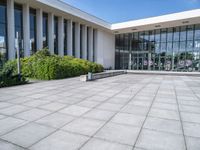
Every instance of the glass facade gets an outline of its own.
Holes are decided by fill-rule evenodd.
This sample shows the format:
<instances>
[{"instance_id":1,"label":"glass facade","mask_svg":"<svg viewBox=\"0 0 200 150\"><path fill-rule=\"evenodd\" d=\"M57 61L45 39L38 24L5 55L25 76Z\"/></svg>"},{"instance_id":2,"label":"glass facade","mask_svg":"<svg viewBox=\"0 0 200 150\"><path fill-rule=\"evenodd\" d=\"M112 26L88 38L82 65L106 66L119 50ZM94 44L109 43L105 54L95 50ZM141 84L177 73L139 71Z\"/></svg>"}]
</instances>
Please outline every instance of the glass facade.
<instances>
[{"instance_id":1,"label":"glass facade","mask_svg":"<svg viewBox=\"0 0 200 150\"><path fill-rule=\"evenodd\" d=\"M23 41L23 16L22 18L23 14L22 9L22 5L16 4L15 3L14 8L15 24L15 39L18 32L18 40L19 44L20 56L23 57L24 57ZM16 58L17 57L17 53L15 53Z\"/></svg>"},{"instance_id":2,"label":"glass facade","mask_svg":"<svg viewBox=\"0 0 200 150\"><path fill-rule=\"evenodd\" d=\"M54 19L54 54L58 54L58 17L55 16Z\"/></svg>"},{"instance_id":3,"label":"glass facade","mask_svg":"<svg viewBox=\"0 0 200 150\"><path fill-rule=\"evenodd\" d=\"M95 43L95 39L96 31L97 30L93 29L93 49L92 47L93 53L93 57L92 55L93 60L92 60L94 63L95 59L95 45L96 47Z\"/></svg>"},{"instance_id":4,"label":"glass facade","mask_svg":"<svg viewBox=\"0 0 200 150\"><path fill-rule=\"evenodd\" d=\"M89 27L87 27L87 60L89 60Z\"/></svg>"},{"instance_id":5,"label":"glass facade","mask_svg":"<svg viewBox=\"0 0 200 150\"><path fill-rule=\"evenodd\" d=\"M36 48L36 36L37 32L36 29L37 31L36 26L36 10L31 8L30 9L30 42L31 48L30 46L31 54L33 54L37 51Z\"/></svg>"},{"instance_id":6,"label":"glass facade","mask_svg":"<svg viewBox=\"0 0 200 150\"><path fill-rule=\"evenodd\" d=\"M200 24L195 24L197 25L192 25L161 29L146 31L122 34L117 34L115 40L116 45L115 58L115 68L118 69L146 70L152 70L175 71L200 71Z\"/></svg>"},{"instance_id":7,"label":"glass facade","mask_svg":"<svg viewBox=\"0 0 200 150\"><path fill-rule=\"evenodd\" d=\"M48 46L48 14L47 13L43 13L43 48L47 48Z\"/></svg>"},{"instance_id":8,"label":"glass facade","mask_svg":"<svg viewBox=\"0 0 200 150\"><path fill-rule=\"evenodd\" d=\"M75 56L75 22L73 22L72 25L72 56Z\"/></svg>"},{"instance_id":9,"label":"glass facade","mask_svg":"<svg viewBox=\"0 0 200 150\"><path fill-rule=\"evenodd\" d=\"M67 45L68 47L67 42L67 32L68 34L67 29L68 31L67 27L68 29L68 24L67 20L64 20L64 55L67 55L68 54L67 49Z\"/></svg>"},{"instance_id":10,"label":"glass facade","mask_svg":"<svg viewBox=\"0 0 200 150\"><path fill-rule=\"evenodd\" d=\"M80 25L80 58L83 58L82 48L83 44L82 38L83 32L83 25Z\"/></svg>"},{"instance_id":11,"label":"glass facade","mask_svg":"<svg viewBox=\"0 0 200 150\"><path fill-rule=\"evenodd\" d=\"M0 68L1 68L3 64L7 61L8 52L7 51L7 22L6 15L7 17L6 8L6 0L1 0L0 3Z\"/></svg>"}]
</instances>

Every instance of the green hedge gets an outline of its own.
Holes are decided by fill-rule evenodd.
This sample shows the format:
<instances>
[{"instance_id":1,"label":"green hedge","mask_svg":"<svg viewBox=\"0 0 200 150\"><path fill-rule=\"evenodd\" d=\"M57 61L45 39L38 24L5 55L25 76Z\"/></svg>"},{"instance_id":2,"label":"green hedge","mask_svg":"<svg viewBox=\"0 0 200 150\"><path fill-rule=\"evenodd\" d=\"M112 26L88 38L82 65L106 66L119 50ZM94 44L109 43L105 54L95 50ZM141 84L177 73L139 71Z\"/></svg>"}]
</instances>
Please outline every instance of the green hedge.
<instances>
[{"instance_id":1,"label":"green hedge","mask_svg":"<svg viewBox=\"0 0 200 150\"><path fill-rule=\"evenodd\" d=\"M30 78L38 79L43 80L47 80L60 79L77 76L81 75L86 74L89 72L95 73L104 71L103 70L103 66L95 63L80 59L68 56L61 57L56 55L50 55L49 51L46 49L39 51L35 54L30 57L25 58L21 59L22 71L23 76ZM9 66L13 66L13 72L16 73L17 71L16 64L16 60L12 60L14 61L8 61L5 66L5 67Z\"/></svg>"}]
</instances>

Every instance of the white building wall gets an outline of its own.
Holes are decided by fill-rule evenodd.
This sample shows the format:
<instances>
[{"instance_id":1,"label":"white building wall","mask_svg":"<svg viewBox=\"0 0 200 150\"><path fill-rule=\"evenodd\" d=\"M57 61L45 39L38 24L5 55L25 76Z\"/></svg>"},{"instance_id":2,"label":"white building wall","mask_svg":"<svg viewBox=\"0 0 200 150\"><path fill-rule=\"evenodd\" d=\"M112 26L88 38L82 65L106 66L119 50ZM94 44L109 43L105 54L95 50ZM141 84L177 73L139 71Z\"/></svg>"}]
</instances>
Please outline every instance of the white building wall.
<instances>
[{"instance_id":1,"label":"white building wall","mask_svg":"<svg viewBox=\"0 0 200 150\"><path fill-rule=\"evenodd\" d=\"M105 68L113 67L111 68L114 69L115 59L115 35L111 33L101 30L97 30L97 37L96 35L97 39L96 38L97 42L96 49L97 47L96 51L97 57L96 55L97 63L98 63L102 64L104 67Z\"/></svg>"},{"instance_id":2,"label":"white building wall","mask_svg":"<svg viewBox=\"0 0 200 150\"><path fill-rule=\"evenodd\" d=\"M30 7L36 9L36 23L37 31L36 29L37 50L42 49L43 45L43 33L42 16L44 12L48 13L48 47L50 52L54 55L54 15L59 16L58 27L58 49L59 55L64 56L64 28L63 24L65 18L68 22L67 31L67 47L68 55L72 55L72 21L76 22L75 29L75 57L80 58L80 49L82 50L82 58L102 64L106 68L110 67L114 68L114 54L115 56L114 49L114 35L108 30L104 31L102 28L88 22L88 24L84 22L79 18L74 17L66 15L58 11L52 9L48 10L46 6L39 6L33 5L35 1L24 1L23 8L23 33L24 41L23 43L25 56L31 56L30 45L30 18L29 11ZM8 35L9 49L9 59L13 59L15 54L14 45L14 35L15 37L14 28L14 0L8 0L8 27L9 31ZM82 31L82 47L80 48L80 24L83 26ZM87 26L89 33L87 39ZM94 30L94 35L93 33Z\"/></svg>"}]
</instances>

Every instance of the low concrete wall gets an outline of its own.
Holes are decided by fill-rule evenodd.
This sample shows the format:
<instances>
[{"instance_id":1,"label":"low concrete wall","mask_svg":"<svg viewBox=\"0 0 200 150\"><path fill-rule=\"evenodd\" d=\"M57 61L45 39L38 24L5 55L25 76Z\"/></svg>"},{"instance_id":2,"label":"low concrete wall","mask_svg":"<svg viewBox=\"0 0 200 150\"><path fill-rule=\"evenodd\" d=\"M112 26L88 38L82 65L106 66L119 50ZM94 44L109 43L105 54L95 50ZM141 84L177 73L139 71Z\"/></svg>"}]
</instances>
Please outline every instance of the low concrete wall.
<instances>
[{"instance_id":1,"label":"low concrete wall","mask_svg":"<svg viewBox=\"0 0 200 150\"><path fill-rule=\"evenodd\" d=\"M200 72L180 72L166 71L144 71L130 70L126 70L127 74L141 74L145 75L143 74L152 75L166 75L181 76L199 76L200 78Z\"/></svg>"},{"instance_id":2,"label":"low concrete wall","mask_svg":"<svg viewBox=\"0 0 200 150\"><path fill-rule=\"evenodd\" d=\"M126 74L126 71L122 70L118 71L108 71L100 73L91 74L90 76L90 74L86 75L84 75L80 76L80 80L83 81L90 81L104 78L109 77L111 77L119 75Z\"/></svg>"}]
</instances>

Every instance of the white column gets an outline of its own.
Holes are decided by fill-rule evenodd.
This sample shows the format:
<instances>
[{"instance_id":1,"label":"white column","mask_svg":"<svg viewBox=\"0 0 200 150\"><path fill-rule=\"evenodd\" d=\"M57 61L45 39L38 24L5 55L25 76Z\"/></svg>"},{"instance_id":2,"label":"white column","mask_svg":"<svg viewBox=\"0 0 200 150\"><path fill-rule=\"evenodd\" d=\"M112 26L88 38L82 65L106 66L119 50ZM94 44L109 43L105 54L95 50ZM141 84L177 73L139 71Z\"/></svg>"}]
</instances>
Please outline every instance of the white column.
<instances>
[{"instance_id":1,"label":"white column","mask_svg":"<svg viewBox=\"0 0 200 150\"><path fill-rule=\"evenodd\" d=\"M69 52L67 52L69 56L72 56L73 55L72 50L72 20L68 20L67 23L67 51Z\"/></svg>"},{"instance_id":2,"label":"white column","mask_svg":"<svg viewBox=\"0 0 200 150\"><path fill-rule=\"evenodd\" d=\"M89 61L93 61L93 28L91 27L89 27L89 36L88 34L89 38L89 43L88 47L89 51Z\"/></svg>"},{"instance_id":3,"label":"white column","mask_svg":"<svg viewBox=\"0 0 200 150\"><path fill-rule=\"evenodd\" d=\"M64 56L64 22L63 17L59 17L58 20L58 52L60 56Z\"/></svg>"},{"instance_id":4,"label":"white column","mask_svg":"<svg viewBox=\"0 0 200 150\"><path fill-rule=\"evenodd\" d=\"M75 56L76 58L80 58L80 23L76 22L78 23L75 23Z\"/></svg>"},{"instance_id":5,"label":"white column","mask_svg":"<svg viewBox=\"0 0 200 150\"><path fill-rule=\"evenodd\" d=\"M82 27L82 58L86 60L87 60L87 27L88 26L84 25Z\"/></svg>"},{"instance_id":6,"label":"white column","mask_svg":"<svg viewBox=\"0 0 200 150\"><path fill-rule=\"evenodd\" d=\"M29 19L30 21L29 14L29 4L24 4L23 7L23 31L24 47L24 55L26 56L30 56L30 52L31 54L30 49L30 23Z\"/></svg>"},{"instance_id":7,"label":"white column","mask_svg":"<svg viewBox=\"0 0 200 150\"><path fill-rule=\"evenodd\" d=\"M42 11L41 9L37 9L36 12L36 19L37 17L36 21L37 19L36 23L37 21L37 27L36 25L37 29L37 50L41 50L43 47L43 29L42 16L43 16Z\"/></svg>"},{"instance_id":8,"label":"white column","mask_svg":"<svg viewBox=\"0 0 200 150\"><path fill-rule=\"evenodd\" d=\"M14 59L15 57L15 32L14 17L14 0L7 0L7 23L8 27L7 25L8 31L7 29L8 33L8 59Z\"/></svg>"},{"instance_id":9,"label":"white column","mask_svg":"<svg viewBox=\"0 0 200 150\"><path fill-rule=\"evenodd\" d=\"M50 54L54 54L54 15L51 13L49 13L48 16L48 36L49 36L48 41L48 45L49 51L52 53Z\"/></svg>"}]
</instances>

